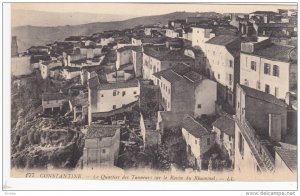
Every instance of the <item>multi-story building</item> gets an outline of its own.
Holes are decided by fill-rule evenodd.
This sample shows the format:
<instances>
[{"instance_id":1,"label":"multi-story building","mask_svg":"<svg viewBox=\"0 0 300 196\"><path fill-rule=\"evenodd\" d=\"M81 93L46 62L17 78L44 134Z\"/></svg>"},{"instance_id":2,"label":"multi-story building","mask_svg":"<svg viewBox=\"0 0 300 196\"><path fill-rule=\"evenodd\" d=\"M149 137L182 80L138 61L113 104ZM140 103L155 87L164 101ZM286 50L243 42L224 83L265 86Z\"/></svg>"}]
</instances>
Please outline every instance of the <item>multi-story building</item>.
<instances>
[{"instance_id":1,"label":"multi-story building","mask_svg":"<svg viewBox=\"0 0 300 196\"><path fill-rule=\"evenodd\" d=\"M198 73L192 70L187 64L179 63L173 67L163 71L155 73L154 76L156 78L154 83L160 87L162 99L161 103L165 111L180 112L185 112L194 116L199 117L202 115L210 115L215 113L215 103L217 96L217 86L216 82L206 78Z\"/></svg>"},{"instance_id":2,"label":"multi-story building","mask_svg":"<svg viewBox=\"0 0 300 196\"><path fill-rule=\"evenodd\" d=\"M212 123L213 128L213 132L217 133L216 134L215 142L216 140L216 142L224 153L225 154L226 154L231 161L233 166L234 159L235 143L234 144L235 136L235 124L234 119L233 119L228 116L220 116L216 121Z\"/></svg>"},{"instance_id":3,"label":"multi-story building","mask_svg":"<svg viewBox=\"0 0 300 196\"><path fill-rule=\"evenodd\" d=\"M238 174L247 174L249 178L257 176L258 173L265 172L273 173L275 169L275 157L274 148L282 139L287 133L287 106L284 102L269 94L241 85L237 85L236 92L236 104L235 127L235 169Z\"/></svg>"},{"instance_id":4,"label":"multi-story building","mask_svg":"<svg viewBox=\"0 0 300 196\"><path fill-rule=\"evenodd\" d=\"M188 56L184 55L184 51L182 50L171 50L167 48L164 46L157 46L155 47L144 47L143 58L143 78L146 79L150 79L154 81L155 79L156 78L152 75L155 73L169 68L173 66L179 62L183 62L190 65L194 66L195 62L196 61L192 58Z\"/></svg>"},{"instance_id":5,"label":"multi-story building","mask_svg":"<svg viewBox=\"0 0 300 196\"><path fill-rule=\"evenodd\" d=\"M206 69L209 70L211 78L213 78L217 81L220 86L218 89L218 98L226 100L232 105L234 105L234 98L233 93L234 95L235 84L239 83L239 72L240 48L241 42L239 37L230 35L218 35L211 39L205 43L205 51L207 59Z\"/></svg>"},{"instance_id":6,"label":"multi-story building","mask_svg":"<svg viewBox=\"0 0 300 196\"><path fill-rule=\"evenodd\" d=\"M271 94L280 99L285 99L287 93L292 90L297 88L297 52L295 47L290 46L273 44L269 40L265 40L260 42L256 42L242 43L241 53L240 60L240 82L245 85L258 90Z\"/></svg>"},{"instance_id":7,"label":"multi-story building","mask_svg":"<svg viewBox=\"0 0 300 196\"><path fill-rule=\"evenodd\" d=\"M202 51L205 51L205 42L214 37L214 34L210 33L213 31L213 27L209 25L205 26L206 25L201 25L203 26L192 27L192 45L193 47L197 46L201 48Z\"/></svg>"},{"instance_id":8,"label":"multi-story building","mask_svg":"<svg viewBox=\"0 0 300 196\"><path fill-rule=\"evenodd\" d=\"M191 116L187 116L183 119L182 128L182 134L184 139L186 143L186 146L187 156L189 164L194 166L198 169L201 170L202 166L202 160L203 156L215 143L215 133L213 133L209 131L202 125L193 118Z\"/></svg>"},{"instance_id":9,"label":"multi-story building","mask_svg":"<svg viewBox=\"0 0 300 196\"><path fill-rule=\"evenodd\" d=\"M44 79L48 78L48 77L50 74L50 69L54 68L55 67L60 67L62 66L62 62L58 61L43 61L39 63L41 74L42 78Z\"/></svg>"},{"instance_id":10,"label":"multi-story building","mask_svg":"<svg viewBox=\"0 0 300 196\"><path fill-rule=\"evenodd\" d=\"M156 120L155 116L151 116L144 114L140 113L140 125L141 133L143 140L144 143L144 147L151 146L158 146L161 142L161 135L160 131L156 129L157 118Z\"/></svg>"},{"instance_id":11,"label":"multi-story building","mask_svg":"<svg viewBox=\"0 0 300 196\"><path fill-rule=\"evenodd\" d=\"M119 154L120 138L120 127L113 125L101 125L93 124L88 127L87 133L85 137L85 146L83 152L83 167L89 168L93 169L99 167L113 167L117 160Z\"/></svg>"},{"instance_id":12,"label":"multi-story building","mask_svg":"<svg viewBox=\"0 0 300 196\"><path fill-rule=\"evenodd\" d=\"M140 86L138 80L135 79L124 82L112 83L106 83L100 82L97 76L88 80L88 84L89 88L88 90L89 94L88 96L89 102L89 123L93 122L93 116L100 116L96 113L103 113L113 111L129 105L138 100L140 93Z\"/></svg>"}]
</instances>

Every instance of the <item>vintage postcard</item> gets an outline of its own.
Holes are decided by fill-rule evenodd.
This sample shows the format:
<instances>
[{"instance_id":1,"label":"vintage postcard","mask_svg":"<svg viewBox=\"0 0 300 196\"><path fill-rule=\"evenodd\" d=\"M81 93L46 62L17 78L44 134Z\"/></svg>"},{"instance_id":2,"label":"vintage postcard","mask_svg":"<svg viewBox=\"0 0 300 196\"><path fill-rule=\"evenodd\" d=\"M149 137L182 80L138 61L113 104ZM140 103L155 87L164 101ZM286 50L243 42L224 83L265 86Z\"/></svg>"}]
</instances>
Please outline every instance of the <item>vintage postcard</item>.
<instances>
[{"instance_id":1,"label":"vintage postcard","mask_svg":"<svg viewBox=\"0 0 300 196\"><path fill-rule=\"evenodd\" d=\"M11 20L10 89L10 116L8 137L9 171L10 178L67 180L129 181L188 182L297 182L297 41L297 4L246 4L154 3L10 3Z\"/></svg>"}]
</instances>

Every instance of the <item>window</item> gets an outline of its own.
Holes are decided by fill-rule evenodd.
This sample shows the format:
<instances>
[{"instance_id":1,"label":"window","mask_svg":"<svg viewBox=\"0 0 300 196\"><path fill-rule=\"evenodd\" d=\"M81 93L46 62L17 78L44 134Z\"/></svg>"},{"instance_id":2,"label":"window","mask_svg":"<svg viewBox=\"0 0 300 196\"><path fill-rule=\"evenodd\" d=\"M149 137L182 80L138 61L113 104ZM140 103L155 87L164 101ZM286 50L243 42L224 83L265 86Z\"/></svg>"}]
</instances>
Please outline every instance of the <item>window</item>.
<instances>
[{"instance_id":1,"label":"window","mask_svg":"<svg viewBox=\"0 0 300 196\"><path fill-rule=\"evenodd\" d=\"M103 154L106 153L106 149L102 149L102 152Z\"/></svg>"},{"instance_id":2,"label":"window","mask_svg":"<svg viewBox=\"0 0 300 196\"><path fill-rule=\"evenodd\" d=\"M271 67L270 64L266 63L264 63L264 74L269 75L270 75L270 71Z\"/></svg>"},{"instance_id":3,"label":"window","mask_svg":"<svg viewBox=\"0 0 300 196\"><path fill-rule=\"evenodd\" d=\"M213 51L213 55L215 56L215 51Z\"/></svg>"},{"instance_id":4,"label":"window","mask_svg":"<svg viewBox=\"0 0 300 196\"><path fill-rule=\"evenodd\" d=\"M241 133L239 133L239 140L238 141L239 151L242 157L244 156L244 141L243 137Z\"/></svg>"},{"instance_id":5,"label":"window","mask_svg":"<svg viewBox=\"0 0 300 196\"><path fill-rule=\"evenodd\" d=\"M229 74L229 85L232 85L232 74Z\"/></svg>"},{"instance_id":6,"label":"window","mask_svg":"<svg viewBox=\"0 0 300 196\"><path fill-rule=\"evenodd\" d=\"M256 87L259 91L260 87L260 81L257 81L256 86Z\"/></svg>"},{"instance_id":7,"label":"window","mask_svg":"<svg viewBox=\"0 0 300 196\"><path fill-rule=\"evenodd\" d=\"M117 93L115 89L113 92L113 96L116 96L116 92Z\"/></svg>"},{"instance_id":8,"label":"window","mask_svg":"<svg viewBox=\"0 0 300 196\"><path fill-rule=\"evenodd\" d=\"M220 74L218 74L218 79L220 79Z\"/></svg>"},{"instance_id":9,"label":"window","mask_svg":"<svg viewBox=\"0 0 300 196\"><path fill-rule=\"evenodd\" d=\"M197 140L195 140L195 144L197 144Z\"/></svg>"},{"instance_id":10,"label":"window","mask_svg":"<svg viewBox=\"0 0 300 196\"><path fill-rule=\"evenodd\" d=\"M191 147L192 146L188 145L188 154L191 155Z\"/></svg>"},{"instance_id":11,"label":"window","mask_svg":"<svg viewBox=\"0 0 300 196\"><path fill-rule=\"evenodd\" d=\"M255 71L256 71L256 62L252 61L251 62L251 69Z\"/></svg>"},{"instance_id":12,"label":"window","mask_svg":"<svg viewBox=\"0 0 300 196\"><path fill-rule=\"evenodd\" d=\"M133 94L136 94L138 92L134 91Z\"/></svg>"},{"instance_id":13,"label":"window","mask_svg":"<svg viewBox=\"0 0 300 196\"><path fill-rule=\"evenodd\" d=\"M278 65L274 65L273 68L273 76L279 77L279 66Z\"/></svg>"},{"instance_id":14,"label":"window","mask_svg":"<svg viewBox=\"0 0 300 196\"><path fill-rule=\"evenodd\" d=\"M207 145L210 145L210 138L207 138Z\"/></svg>"},{"instance_id":15,"label":"window","mask_svg":"<svg viewBox=\"0 0 300 196\"><path fill-rule=\"evenodd\" d=\"M104 97L104 94L101 94L101 97Z\"/></svg>"},{"instance_id":16,"label":"window","mask_svg":"<svg viewBox=\"0 0 300 196\"><path fill-rule=\"evenodd\" d=\"M168 93L170 94L170 89L169 87Z\"/></svg>"},{"instance_id":17,"label":"window","mask_svg":"<svg viewBox=\"0 0 300 196\"><path fill-rule=\"evenodd\" d=\"M122 94L122 96L125 96L126 95L126 91L123 91Z\"/></svg>"},{"instance_id":18,"label":"window","mask_svg":"<svg viewBox=\"0 0 300 196\"><path fill-rule=\"evenodd\" d=\"M245 86L249 86L249 81L246 79L244 79L244 84Z\"/></svg>"},{"instance_id":19,"label":"window","mask_svg":"<svg viewBox=\"0 0 300 196\"><path fill-rule=\"evenodd\" d=\"M171 107L169 106L169 102L167 102L167 108Z\"/></svg>"},{"instance_id":20,"label":"window","mask_svg":"<svg viewBox=\"0 0 300 196\"><path fill-rule=\"evenodd\" d=\"M266 93L270 93L270 86L266 84L265 87L265 91Z\"/></svg>"},{"instance_id":21,"label":"window","mask_svg":"<svg viewBox=\"0 0 300 196\"><path fill-rule=\"evenodd\" d=\"M275 97L278 97L279 95L279 88L277 87L275 87Z\"/></svg>"},{"instance_id":22,"label":"window","mask_svg":"<svg viewBox=\"0 0 300 196\"><path fill-rule=\"evenodd\" d=\"M233 61L231 60L229 60L229 66L232 67L233 65Z\"/></svg>"},{"instance_id":23,"label":"window","mask_svg":"<svg viewBox=\"0 0 300 196\"><path fill-rule=\"evenodd\" d=\"M201 108L201 104L198 104L197 107L199 110Z\"/></svg>"},{"instance_id":24,"label":"window","mask_svg":"<svg viewBox=\"0 0 300 196\"><path fill-rule=\"evenodd\" d=\"M113 109L116 109L116 105L113 105Z\"/></svg>"},{"instance_id":25,"label":"window","mask_svg":"<svg viewBox=\"0 0 300 196\"><path fill-rule=\"evenodd\" d=\"M229 136L229 141L231 141L231 136Z\"/></svg>"}]
</instances>

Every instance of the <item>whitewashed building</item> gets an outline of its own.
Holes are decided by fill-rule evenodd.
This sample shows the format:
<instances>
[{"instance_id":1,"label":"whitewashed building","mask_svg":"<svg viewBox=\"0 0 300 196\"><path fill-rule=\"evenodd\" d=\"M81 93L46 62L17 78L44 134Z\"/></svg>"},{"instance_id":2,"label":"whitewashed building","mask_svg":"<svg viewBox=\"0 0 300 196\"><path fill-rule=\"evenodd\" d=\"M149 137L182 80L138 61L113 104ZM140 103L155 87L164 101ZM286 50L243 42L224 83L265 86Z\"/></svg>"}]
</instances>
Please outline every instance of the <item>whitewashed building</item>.
<instances>
[{"instance_id":1,"label":"whitewashed building","mask_svg":"<svg viewBox=\"0 0 300 196\"><path fill-rule=\"evenodd\" d=\"M215 143L215 134L209 131L202 125L193 118L191 116L187 116L183 119L182 130L182 134L184 139L186 143L186 149L188 157L188 160L190 164L195 166L197 169L201 170L202 162L202 158L205 152L207 152Z\"/></svg>"},{"instance_id":2,"label":"whitewashed building","mask_svg":"<svg viewBox=\"0 0 300 196\"><path fill-rule=\"evenodd\" d=\"M58 61L43 61L45 62L40 62L39 64L42 78L44 79L48 78L48 77L50 74L50 69L57 67L61 67L62 66L62 62Z\"/></svg>"},{"instance_id":3,"label":"whitewashed building","mask_svg":"<svg viewBox=\"0 0 300 196\"><path fill-rule=\"evenodd\" d=\"M116 163L119 154L120 140L120 127L113 125L101 125L93 124L88 127L88 131L85 137L85 144L83 152L83 168L89 168L93 169L104 167L113 167Z\"/></svg>"},{"instance_id":4,"label":"whitewashed building","mask_svg":"<svg viewBox=\"0 0 300 196\"><path fill-rule=\"evenodd\" d=\"M52 113L55 109L59 109L61 112L63 104L66 102L66 97L61 93L44 93L42 96L42 104L43 110L44 112L49 109L51 109Z\"/></svg>"},{"instance_id":5,"label":"whitewashed building","mask_svg":"<svg viewBox=\"0 0 300 196\"><path fill-rule=\"evenodd\" d=\"M140 93L140 87L139 82L135 79L124 82L112 83L100 83L98 77L93 77L88 81L89 89L89 123L91 123L93 119L93 115L97 113L103 113L113 111L127 106L132 103L137 101L139 97Z\"/></svg>"},{"instance_id":6,"label":"whitewashed building","mask_svg":"<svg viewBox=\"0 0 300 196\"><path fill-rule=\"evenodd\" d=\"M240 80L241 84L245 85L258 90L271 94L280 99L285 99L286 95L288 92L297 88L297 53L296 48L292 46L272 44L269 40L264 40L266 41L258 42L242 43L242 49L240 59Z\"/></svg>"}]
</instances>

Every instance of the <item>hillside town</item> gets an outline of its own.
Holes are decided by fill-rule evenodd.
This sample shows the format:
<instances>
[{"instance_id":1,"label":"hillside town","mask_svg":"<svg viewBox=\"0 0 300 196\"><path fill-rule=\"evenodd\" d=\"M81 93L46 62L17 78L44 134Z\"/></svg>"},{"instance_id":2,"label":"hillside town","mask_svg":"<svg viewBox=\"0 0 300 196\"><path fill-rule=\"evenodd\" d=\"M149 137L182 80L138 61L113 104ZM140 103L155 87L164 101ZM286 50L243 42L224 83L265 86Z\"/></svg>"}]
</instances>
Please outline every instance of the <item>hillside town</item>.
<instances>
[{"instance_id":1,"label":"hillside town","mask_svg":"<svg viewBox=\"0 0 300 196\"><path fill-rule=\"evenodd\" d=\"M11 55L11 71L12 75L11 88L12 103L11 120L11 164L13 168L23 168L38 169L42 168L91 169L111 168L124 169L151 169L161 171L228 171L255 177L262 173L297 175L297 10L281 10L275 11L258 11L247 14L238 13L224 14L220 17L188 17L184 20L176 19L164 24L143 25L139 24L130 29L104 31L87 36L83 35L66 37L64 41L57 41L46 45L33 46L22 52L18 51L17 37L12 36Z\"/></svg>"}]
</instances>

